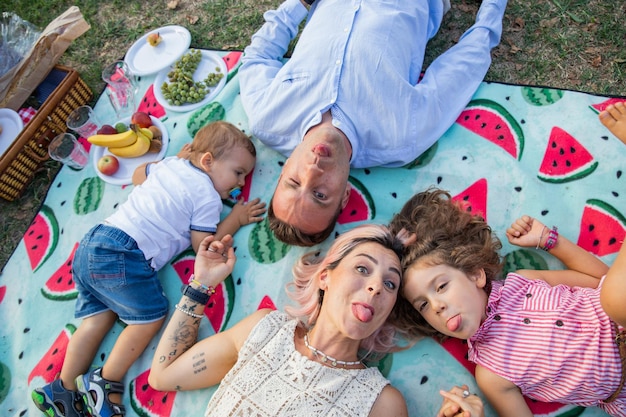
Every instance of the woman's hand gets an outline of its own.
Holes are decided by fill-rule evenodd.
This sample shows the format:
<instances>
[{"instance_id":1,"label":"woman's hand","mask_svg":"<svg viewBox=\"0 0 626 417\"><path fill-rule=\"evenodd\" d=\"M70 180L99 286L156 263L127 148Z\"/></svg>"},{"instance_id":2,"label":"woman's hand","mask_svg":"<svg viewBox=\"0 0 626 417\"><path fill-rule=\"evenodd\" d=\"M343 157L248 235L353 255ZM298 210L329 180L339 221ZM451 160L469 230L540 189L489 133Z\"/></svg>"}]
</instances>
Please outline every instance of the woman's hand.
<instances>
[{"instance_id":1,"label":"woman's hand","mask_svg":"<svg viewBox=\"0 0 626 417\"><path fill-rule=\"evenodd\" d=\"M543 223L527 215L524 215L516 220L507 230L506 233L507 238L510 243L522 247L541 247L548 237L548 230Z\"/></svg>"},{"instance_id":2,"label":"woman's hand","mask_svg":"<svg viewBox=\"0 0 626 417\"><path fill-rule=\"evenodd\" d=\"M231 235L226 235L220 240L215 240L215 236L211 235L202 240L199 246L195 261L194 274L196 280L205 285L215 287L225 279L233 270L236 259L233 247L233 239Z\"/></svg>"},{"instance_id":3,"label":"woman's hand","mask_svg":"<svg viewBox=\"0 0 626 417\"><path fill-rule=\"evenodd\" d=\"M408 231L404 228L402 228L397 234L396 236L402 243L405 248L414 243L417 239L416 234Z\"/></svg>"},{"instance_id":4,"label":"woman's hand","mask_svg":"<svg viewBox=\"0 0 626 417\"><path fill-rule=\"evenodd\" d=\"M484 406L481 398L474 394L469 393L467 385L464 385L460 387L456 386L448 391L440 390L440 395L444 396L444 401L440 409L437 414L437 417L484 417Z\"/></svg>"}]
</instances>

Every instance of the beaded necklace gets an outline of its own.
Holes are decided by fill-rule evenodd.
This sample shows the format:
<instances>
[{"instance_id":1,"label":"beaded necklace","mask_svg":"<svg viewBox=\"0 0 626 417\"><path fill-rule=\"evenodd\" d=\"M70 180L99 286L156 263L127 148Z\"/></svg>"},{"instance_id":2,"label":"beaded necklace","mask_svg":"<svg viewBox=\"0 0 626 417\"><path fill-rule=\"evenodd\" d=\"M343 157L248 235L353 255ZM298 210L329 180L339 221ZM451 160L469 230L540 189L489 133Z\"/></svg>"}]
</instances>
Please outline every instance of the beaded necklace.
<instances>
[{"instance_id":1,"label":"beaded necklace","mask_svg":"<svg viewBox=\"0 0 626 417\"><path fill-rule=\"evenodd\" d=\"M361 360L357 361L346 361L338 360L330 356L310 345L308 339L308 333L304 335L304 341L305 345L315 356L319 356L322 363L328 363L334 367L336 367L339 365L345 367L349 366L353 366L362 364Z\"/></svg>"}]
</instances>

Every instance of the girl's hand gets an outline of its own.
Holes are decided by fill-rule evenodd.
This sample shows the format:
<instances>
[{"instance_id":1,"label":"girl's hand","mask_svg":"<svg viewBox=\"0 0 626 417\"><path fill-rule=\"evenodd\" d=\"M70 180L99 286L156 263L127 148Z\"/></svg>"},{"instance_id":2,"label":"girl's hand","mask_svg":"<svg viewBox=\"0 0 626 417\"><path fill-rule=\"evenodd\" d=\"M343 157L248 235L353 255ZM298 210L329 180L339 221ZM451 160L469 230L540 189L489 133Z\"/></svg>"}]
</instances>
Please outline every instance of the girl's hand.
<instances>
[{"instance_id":1,"label":"girl's hand","mask_svg":"<svg viewBox=\"0 0 626 417\"><path fill-rule=\"evenodd\" d=\"M440 390L440 395L444 396L444 401L440 409L437 414L437 417L484 417L484 406L481 398L474 394L464 395L468 393L468 388L466 384L460 387L456 386L448 391Z\"/></svg>"},{"instance_id":2,"label":"girl's hand","mask_svg":"<svg viewBox=\"0 0 626 417\"><path fill-rule=\"evenodd\" d=\"M405 248L413 243L417 240L416 234L415 233L411 233L404 228L403 228L398 232L396 237L400 240Z\"/></svg>"},{"instance_id":3,"label":"girl's hand","mask_svg":"<svg viewBox=\"0 0 626 417\"><path fill-rule=\"evenodd\" d=\"M235 217L241 226L256 222L263 220L262 216L266 211L266 204L260 201L259 197L252 200L247 202L240 200L232 207L231 215Z\"/></svg>"},{"instance_id":4,"label":"girl's hand","mask_svg":"<svg viewBox=\"0 0 626 417\"><path fill-rule=\"evenodd\" d=\"M510 243L522 247L537 247L541 240L546 240L549 232L542 222L527 215L524 215L516 220L507 230L506 233L507 238Z\"/></svg>"},{"instance_id":5,"label":"girl's hand","mask_svg":"<svg viewBox=\"0 0 626 417\"><path fill-rule=\"evenodd\" d=\"M196 280L205 285L215 287L220 283L232 272L236 259L233 247L233 239L231 235L226 235L220 240L215 240L215 236L211 235L202 240L199 246L195 261L194 274Z\"/></svg>"}]
</instances>

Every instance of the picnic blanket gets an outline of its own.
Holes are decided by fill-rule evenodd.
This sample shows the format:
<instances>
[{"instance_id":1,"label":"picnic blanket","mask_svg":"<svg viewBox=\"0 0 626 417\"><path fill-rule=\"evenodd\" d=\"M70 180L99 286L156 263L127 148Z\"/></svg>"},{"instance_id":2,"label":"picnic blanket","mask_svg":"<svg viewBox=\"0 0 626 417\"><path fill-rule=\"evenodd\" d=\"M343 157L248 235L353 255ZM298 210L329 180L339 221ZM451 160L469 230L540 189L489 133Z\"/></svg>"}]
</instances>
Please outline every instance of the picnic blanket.
<instances>
[{"instance_id":1,"label":"picnic blanket","mask_svg":"<svg viewBox=\"0 0 626 417\"><path fill-rule=\"evenodd\" d=\"M533 215L549 226L558 225L559 232L611 264L626 234L626 175L622 175L626 147L608 132L597 119L597 112L615 99L572 91L484 82L457 121L431 149L408 166L392 169L378 168L351 170L351 198L336 227L337 235L361 223L386 224L410 196L433 185L447 190L474 212L482 213L504 242L503 253L507 254L507 268L558 268L562 266L541 250L514 248L505 241L504 230L519 214ZM92 226L107 217L126 199L133 186L112 185L99 179L92 163L79 172L64 166L52 184L43 205L0 277L0 408L0 415L40 415L29 396L32 389L53 380L60 370L68 341L79 323L73 316L76 295L71 275L72 256L81 238ZM202 338L228 327L261 307L282 308L288 301L284 291L295 259L311 249L287 246L275 240L265 221L242 228L235 237L237 263L231 276L221 285L206 311L209 318L200 325ZM473 368L465 359L466 346L458 341L442 345L428 338L406 351L387 356L377 366L406 397L411 416L433 416L442 402L437 390L464 383L480 394L472 376ZM154 98L152 75L140 78L142 99L139 108L159 118L168 130L170 139L167 155L175 155L202 124L223 118L248 132L247 119L240 102L237 72L241 52L215 51L225 59L229 72L226 86L213 102L195 111L180 113L166 111ZM156 338L126 375L124 403L130 416L176 416L201 415L215 388L191 392L157 392L148 387L147 377L156 342ZM242 195L269 200L285 158L253 139L259 152L255 170L248 178ZM170 301L170 313L193 267L194 254L190 249L171 261L158 273ZM536 416L602 416L600 409L530 402ZM92 365L101 366L122 328L118 323L102 345ZM108 99L103 94L94 108L103 123L115 121ZM488 406L486 416L496 416ZM324 250L333 238L318 247Z\"/></svg>"}]
</instances>

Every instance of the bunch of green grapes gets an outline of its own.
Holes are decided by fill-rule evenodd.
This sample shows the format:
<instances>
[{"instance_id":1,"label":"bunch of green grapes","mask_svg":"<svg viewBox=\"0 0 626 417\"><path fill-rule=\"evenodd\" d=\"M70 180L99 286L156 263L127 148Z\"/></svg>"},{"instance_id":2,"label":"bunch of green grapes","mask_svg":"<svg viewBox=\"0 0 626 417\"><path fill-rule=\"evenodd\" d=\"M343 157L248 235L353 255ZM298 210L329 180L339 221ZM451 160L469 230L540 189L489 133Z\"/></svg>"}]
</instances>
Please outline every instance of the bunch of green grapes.
<instances>
[{"instance_id":1,"label":"bunch of green grapes","mask_svg":"<svg viewBox=\"0 0 626 417\"><path fill-rule=\"evenodd\" d=\"M169 83L165 81L161 86L161 92L163 96L171 105L180 106L187 104L197 103L203 100L209 91L209 88L217 84L223 76L219 68L216 68L219 74L209 73L205 80L197 82L192 78L202 59L202 54L200 50L195 49L191 49L176 62L173 68L167 75Z\"/></svg>"}]
</instances>

